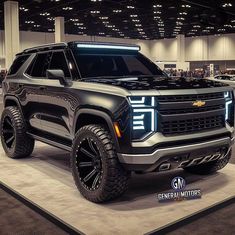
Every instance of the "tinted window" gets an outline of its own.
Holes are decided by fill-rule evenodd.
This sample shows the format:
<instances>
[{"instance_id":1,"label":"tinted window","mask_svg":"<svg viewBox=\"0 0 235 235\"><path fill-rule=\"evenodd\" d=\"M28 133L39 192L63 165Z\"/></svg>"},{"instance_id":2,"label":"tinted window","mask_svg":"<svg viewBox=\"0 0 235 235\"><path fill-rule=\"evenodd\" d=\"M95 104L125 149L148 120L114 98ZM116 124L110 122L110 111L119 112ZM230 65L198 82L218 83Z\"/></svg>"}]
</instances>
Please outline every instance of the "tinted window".
<instances>
[{"instance_id":1,"label":"tinted window","mask_svg":"<svg viewBox=\"0 0 235 235\"><path fill-rule=\"evenodd\" d=\"M133 75L142 75L140 74L147 75L151 75L151 71L150 70L144 63L143 59L137 58L133 56L125 56L127 57L123 57L123 59L125 63L127 66L129 72Z\"/></svg>"},{"instance_id":2,"label":"tinted window","mask_svg":"<svg viewBox=\"0 0 235 235\"><path fill-rule=\"evenodd\" d=\"M229 76L223 75L225 76L221 75L223 76L218 76L215 78L222 80L232 80L233 82L234 78L235 77Z\"/></svg>"},{"instance_id":3,"label":"tinted window","mask_svg":"<svg viewBox=\"0 0 235 235\"><path fill-rule=\"evenodd\" d=\"M46 71L49 67L50 60L51 56L51 53L40 53L36 55L36 57L29 67L27 71L27 74L31 75L33 77L46 77Z\"/></svg>"},{"instance_id":4,"label":"tinted window","mask_svg":"<svg viewBox=\"0 0 235 235\"><path fill-rule=\"evenodd\" d=\"M29 55L25 55L23 56L18 56L14 61L12 65L9 70L8 74L11 75L17 73L17 72L29 57Z\"/></svg>"},{"instance_id":5,"label":"tinted window","mask_svg":"<svg viewBox=\"0 0 235 235\"><path fill-rule=\"evenodd\" d=\"M138 53L139 54L102 54L80 53L74 49L74 56L79 68L82 78L97 77L104 77L129 76L152 75L163 75L163 73L154 63L150 61L142 55Z\"/></svg>"},{"instance_id":6,"label":"tinted window","mask_svg":"<svg viewBox=\"0 0 235 235\"><path fill-rule=\"evenodd\" d=\"M221 79L224 80L229 80L229 77L227 76L221 76Z\"/></svg>"},{"instance_id":7,"label":"tinted window","mask_svg":"<svg viewBox=\"0 0 235 235\"><path fill-rule=\"evenodd\" d=\"M60 52L55 52L53 53L50 65L50 67L48 68L53 69L58 69L63 70L63 71L65 75L65 77L70 77L70 74L68 66L64 53L62 51Z\"/></svg>"}]
</instances>

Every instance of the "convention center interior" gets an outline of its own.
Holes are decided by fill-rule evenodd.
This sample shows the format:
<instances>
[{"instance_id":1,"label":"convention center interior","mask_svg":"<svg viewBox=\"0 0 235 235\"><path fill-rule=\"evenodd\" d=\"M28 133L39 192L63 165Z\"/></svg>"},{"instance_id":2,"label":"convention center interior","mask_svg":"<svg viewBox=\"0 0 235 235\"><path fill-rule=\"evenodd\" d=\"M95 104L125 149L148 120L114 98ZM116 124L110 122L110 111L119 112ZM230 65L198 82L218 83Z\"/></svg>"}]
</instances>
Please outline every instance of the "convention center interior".
<instances>
[{"instance_id":1,"label":"convention center interior","mask_svg":"<svg viewBox=\"0 0 235 235\"><path fill-rule=\"evenodd\" d=\"M233 146L235 140L235 105L235 0L39 0L1 0L0 5L0 207L0 235L75 235L79 234L96 235L151 235L155 234L184 235L230 235L235 234L235 153Z\"/></svg>"}]
</instances>

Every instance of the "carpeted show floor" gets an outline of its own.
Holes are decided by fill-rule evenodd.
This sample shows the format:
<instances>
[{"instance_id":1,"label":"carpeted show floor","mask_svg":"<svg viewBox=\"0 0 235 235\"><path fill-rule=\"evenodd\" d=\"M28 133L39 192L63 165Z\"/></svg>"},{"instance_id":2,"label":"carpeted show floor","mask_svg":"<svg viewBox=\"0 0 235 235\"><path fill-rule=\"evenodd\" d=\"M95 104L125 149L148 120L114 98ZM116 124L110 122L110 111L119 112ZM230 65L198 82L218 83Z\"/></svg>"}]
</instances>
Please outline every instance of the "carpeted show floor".
<instances>
[{"instance_id":1,"label":"carpeted show floor","mask_svg":"<svg viewBox=\"0 0 235 235\"><path fill-rule=\"evenodd\" d=\"M235 204L233 204L217 211L213 213L203 217L170 233L167 234L172 235L186 235L190 234L197 235L210 235L214 234L227 235L231 235L235 234Z\"/></svg>"},{"instance_id":2,"label":"carpeted show floor","mask_svg":"<svg viewBox=\"0 0 235 235\"><path fill-rule=\"evenodd\" d=\"M11 196L1 189L0 190L0 235L53 235L63 235L67 234L52 223L29 208Z\"/></svg>"}]
</instances>

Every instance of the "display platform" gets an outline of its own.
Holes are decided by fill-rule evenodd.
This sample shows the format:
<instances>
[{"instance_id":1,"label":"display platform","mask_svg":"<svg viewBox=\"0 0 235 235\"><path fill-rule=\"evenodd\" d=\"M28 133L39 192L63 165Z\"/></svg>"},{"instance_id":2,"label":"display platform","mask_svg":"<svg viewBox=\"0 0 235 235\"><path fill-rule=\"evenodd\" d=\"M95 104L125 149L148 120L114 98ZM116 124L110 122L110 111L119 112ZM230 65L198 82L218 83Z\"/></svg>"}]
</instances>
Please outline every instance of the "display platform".
<instances>
[{"instance_id":1,"label":"display platform","mask_svg":"<svg viewBox=\"0 0 235 235\"><path fill-rule=\"evenodd\" d=\"M235 165L230 164L218 173L208 176L199 176L188 174L181 170L168 173L141 175L134 174L130 182L130 188L124 196L115 201L103 204L95 204L88 201L81 197L74 184L69 168L69 155L68 153L38 142L31 158L18 160L13 160L6 157L0 146L0 178L1 182L34 203L37 206L55 216L77 230L87 234L145 234L172 223L178 220L235 196ZM187 189L201 189L202 193L202 199L196 200L166 203L158 203L157 198L157 193L171 190L171 180L176 176L183 176L187 184Z\"/></svg>"}]
</instances>

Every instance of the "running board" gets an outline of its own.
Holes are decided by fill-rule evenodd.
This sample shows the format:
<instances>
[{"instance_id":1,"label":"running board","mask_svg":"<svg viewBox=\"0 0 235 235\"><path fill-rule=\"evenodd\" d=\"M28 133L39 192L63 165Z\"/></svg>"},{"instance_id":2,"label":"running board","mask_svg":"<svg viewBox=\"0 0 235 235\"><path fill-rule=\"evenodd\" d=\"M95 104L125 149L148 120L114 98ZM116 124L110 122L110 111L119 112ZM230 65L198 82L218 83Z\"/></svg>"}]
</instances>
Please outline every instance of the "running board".
<instances>
[{"instance_id":1,"label":"running board","mask_svg":"<svg viewBox=\"0 0 235 235\"><path fill-rule=\"evenodd\" d=\"M53 138L46 138L29 132L27 134L33 138L34 139L39 141L53 146L69 152L72 151L72 147L67 144L53 140Z\"/></svg>"}]
</instances>

